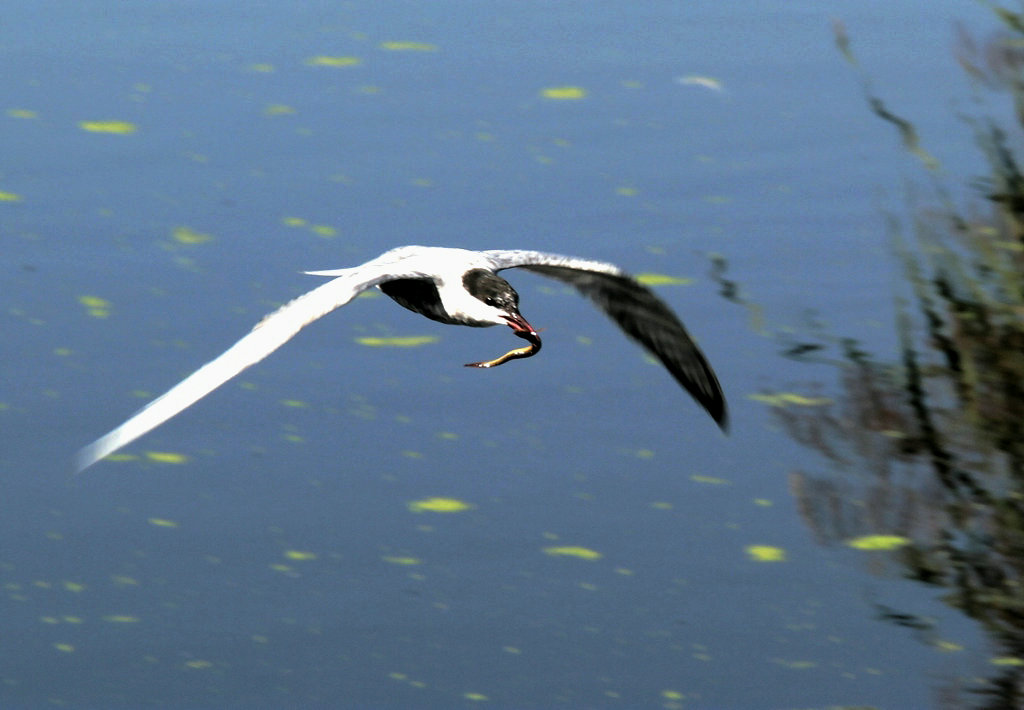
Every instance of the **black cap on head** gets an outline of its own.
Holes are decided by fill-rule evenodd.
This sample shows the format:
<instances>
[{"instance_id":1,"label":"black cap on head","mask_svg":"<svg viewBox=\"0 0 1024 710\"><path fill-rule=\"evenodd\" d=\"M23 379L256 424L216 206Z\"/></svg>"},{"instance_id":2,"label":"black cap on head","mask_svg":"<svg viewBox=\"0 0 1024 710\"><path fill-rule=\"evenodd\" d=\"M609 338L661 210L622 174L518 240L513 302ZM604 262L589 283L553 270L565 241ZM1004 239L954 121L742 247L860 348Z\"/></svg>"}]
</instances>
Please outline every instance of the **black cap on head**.
<instances>
[{"instance_id":1,"label":"black cap on head","mask_svg":"<svg viewBox=\"0 0 1024 710\"><path fill-rule=\"evenodd\" d=\"M504 279L492 272L485 269L473 269L466 272L463 277L463 286L471 295L488 305L498 308L510 313L517 313L519 296L512 286Z\"/></svg>"}]
</instances>

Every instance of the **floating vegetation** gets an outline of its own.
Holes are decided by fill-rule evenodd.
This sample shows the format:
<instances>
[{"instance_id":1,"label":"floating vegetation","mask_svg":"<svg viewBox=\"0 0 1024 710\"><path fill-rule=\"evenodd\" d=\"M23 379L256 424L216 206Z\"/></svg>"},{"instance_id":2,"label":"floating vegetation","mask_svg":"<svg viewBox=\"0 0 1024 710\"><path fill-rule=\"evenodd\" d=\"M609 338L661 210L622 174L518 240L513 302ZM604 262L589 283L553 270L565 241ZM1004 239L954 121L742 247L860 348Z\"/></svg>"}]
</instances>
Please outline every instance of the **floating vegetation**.
<instances>
[{"instance_id":1,"label":"floating vegetation","mask_svg":"<svg viewBox=\"0 0 1024 710\"><path fill-rule=\"evenodd\" d=\"M766 545L750 545L745 547L745 551L750 559L757 562L780 562L786 560L786 554L784 549L778 547Z\"/></svg>"},{"instance_id":2,"label":"floating vegetation","mask_svg":"<svg viewBox=\"0 0 1024 710\"><path fill-rule=\"evenodd\" d=\"M698 483L714 485L731 485L730 481L726 479L712 476L704 475L694 474L690 476L691 480Z\"/></svg>"},{"instance_id":3,"label":"floating vegetation","mask_svg":"<svg viewBox=\"0 0 1024 710\"><path fill-rule=\"evenodd\" d=\"M123 121L114 121L82 121L78 123L79 128L88 132L110 134L125 135L134 133L138 130L136 125L132 123Z\"/></svg>"},{"instance_id":4,"label":"floating vegetation","mask_svg":"<svg viewBox=\"0 0 1024 710\"><path fill-rule=\"evenodd\" d=\"M337 229L328 225L312 225L310 228L311 231L319 236L326 237L332 237L337 235Z\"/></svg>"},{"instance_id":5,"label":"floating vegetation","mask_svg":"<svg viewBox=\"0 0 1024 710\"><path fill-rule=\"evenodd\" d=\"M418 558L410 556L383 556L381 559L386 562L399 565L410 566L421 565L423 561Z\"/></svg>"},{"instance_id":6,"label":"floating vegetation","mask_svg":"<svg viewBox=\"0 0 1024 710\"><path fill-rule=\"evenodd\" d=\"M882 550L882 551L898 549L911 543L910 539L906 537L898 535L873 534L854 538L846 541L847 545L855 549L873 551Z\"/></svg>"},{"instance_id":7,"label":"floating vegetation","mask_svg":"<svg viewBox=\"0 0 1024 710\"><path fill-rule=\"evenodd\" d=\"M440 341L438 336L399 336L385 337L365 336L363 337L358 337L354 340L359 344L372 347L415 347Z\"/></svg>"},{"instance_id":8,"label":"floating vegetation","mask_svg":"<svg viewBox=\"0 0 1024 710\"><path fill-rule=\"evenodd\" d=\"M83 295L78 298L79 303L84 306L87 310L88 315L98 318L105 318L110 315L111 303L105 299L96 296L88 295Z\"/></svg>"},{"instance_id":9,"label":"floating vegetation","mask_svg":"<svg viewBox=\"0 0 1024 710\"><path fill-rule=\"evenodd\" d=\"M457 499L441 497L434 497L426 499L408 502L406 507L411 511L417 513L425 512L446 513L452 513L465 511L473 508L473 505Z\"/></svg>"},{"instance_id":10,"label":"floating vegetation","mask_svg":"<svg viewBox=\"0 0 1024 710\"><path fill-rule=\"evenodd\" d=\"M186 668L198 670L204 670L213 667L213 663L209 661L199 659L195 659L184 662L183 665Z\"/></svg>"},{"instance_id":11,"label":"floating vegetation","mask_svg":"<svg viewBox=\"0 0 1024 710\"><path fill-rule=\"evenodd\" d=\"M688 278L676 277L668 275L655 273L640 273L635 275L636 280L642 284L649 286L682 285L687 285L692 283L693 279Z\"/></svg>"},{"instance_id":12,"label":"floating vegetation","mask_svg":"<svg viewBox=\"0 0 1024 710\"><path fill-rule=\"evenodd\" d=\"M196 245L205 243L212 240L213 236L209 234L198 232L186 226L180 226L172 229L172 238L179 243L187 245Z\"/></svg>"},{"instance_id":13,"label":"floating vegetation","mask_svg":"<svg viewBox=\"0 0 1024 710\"><path fill-rule=\"evenodd\" d=\"M830 404L833 400L826 397L810 397L790 392L784 392L772 394L754 394L747 396L751 399L775 407L786 407L791 405L805 407L816 407Z\"/></svg>"},{"instance_id":14,"label":"floating vegetation","mask_svg":"<svg viewBox=\"0 0 1024 710\"><path fill-rule=\"evenodd\" d=\"M297 113L296 109L290 106L283 104L272 104L265 107L263 111L264 115L271 116L289 115Z\"/></svg>"},{"instance_id":15,"label":"floating vegetation","mask_svg":"<svg viewBox=\"0 0 1024 710\"><path fill-rule=\"evenodd\" d=\"M362 59L354 56L316 56L307 59L305 63L310 66L329 67L337 68L357 66L362 63Z\"/></svg>"},{"instance_id":16,"label":"floating vegetation","mask_svg":"<svg viewBox=\"0 0 1024 710\"><path fill-rule=\"evenodd\" d=\"M542 548L544 553L551 556L559 556L574 557L591 561L600 559L604 556L599 552L585 547L577 546L554 546Z\"/></svg>"},{"instance_id":17,"label":"floating vegetation","mask_svg":"<svg viewBox=\"0 0 1024 710\"><path fill-rule=\"evenodd\" d=\"M433 52L438 50L438 46L430 43L411 41L386 41L379 44L380 49L391 51L408 51Z\"/></svg>"},{"instance_id":18,"label":"floating vegetation","mask_svg":"<svg viewBox=\"0 0 1024 710\"><path fill-rule=\"evenodd\" d=\"M309 561L317 559L318 555L314 552L298 550L286 550L283 554L288 560L303 561Z\"/></svg>"},{"instance_id":19,"label":"floating vegetation","mask_svg":"<svg viewBox=\"0 0 1024 710\"><path fill-rule=\"evenodd\" d=\"M157 463L170 464L185 464L190 458L183 454L171 452L147 451L144 456L149 460Z\"/></svg>"},{"instance_id":20,"label":"floating vegetation","mask_svg":"<svg viewBox=\"0 0 1024 710\"><path fill-rule=\"evenodd\" d=\"M543 98L555 100L578 100L587 97L587 92L584 88L575 86L562 86L560 87L551 87L542 89L540 93Z\"/></svg>"}]
</instances>

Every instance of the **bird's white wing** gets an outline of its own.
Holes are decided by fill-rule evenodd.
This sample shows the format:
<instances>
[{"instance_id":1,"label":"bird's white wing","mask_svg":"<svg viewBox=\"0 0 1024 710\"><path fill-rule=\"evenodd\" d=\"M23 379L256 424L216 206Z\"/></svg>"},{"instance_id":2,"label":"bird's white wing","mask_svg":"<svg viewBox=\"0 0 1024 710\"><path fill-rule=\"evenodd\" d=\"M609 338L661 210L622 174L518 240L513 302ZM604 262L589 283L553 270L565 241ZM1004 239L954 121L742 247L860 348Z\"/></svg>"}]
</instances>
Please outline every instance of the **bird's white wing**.
<instances>
[{"instance_id":1,"label":"bird's white wing","mask_svg":"<svg viewBox=\"0 0 1024 710\"><path fill-rule=\"evenodd\" d=\"M250 332L221 355L206 364L164 394L148 404L120 426L79 451L76 458L76 465L79 472L138 438L191 405L248 367L258 362L280 347L311 322L348 303L362 291L387 280L402 278L424 278L423 272L395 268L396 262L379 258L356 268L333 272L336 278L298 297L263 318Z\"/></svg>"},{"instance_id":2,"label":"bird's white wing","mask_svg":"<svg viewBox=\"0 0 1024 710\"><path fill-rule=\"evenodd\" d=\"M691 394L722 428L726 430L728 419L724 394L712 368L675 313L651 290L613 264L574 257L527 250L493 250L483 252L497 270L520 267L568 283L589 299L612 319L622 331L642 345L661 362L681 386Z\"/></svg>"}]
</instances>

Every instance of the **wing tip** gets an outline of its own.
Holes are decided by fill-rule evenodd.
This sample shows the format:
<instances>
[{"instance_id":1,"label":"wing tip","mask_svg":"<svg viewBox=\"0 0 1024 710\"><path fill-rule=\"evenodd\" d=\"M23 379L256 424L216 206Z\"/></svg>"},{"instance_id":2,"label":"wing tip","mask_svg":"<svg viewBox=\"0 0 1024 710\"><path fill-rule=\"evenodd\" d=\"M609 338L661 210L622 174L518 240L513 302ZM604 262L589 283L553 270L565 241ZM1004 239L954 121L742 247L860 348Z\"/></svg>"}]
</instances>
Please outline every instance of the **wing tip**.
<instances>
[{"instance_id":1,"label":"wing tip","mask_svg":"<svg viewBox=\"0 0 1024 710\"><path fill-rule=\"evenodd\" d=\"M713 408L707 408L707 410L722 432L724 434L728 436L730 432L730 420L726 405L724 398L716 401Z\"/></svg>"},{"instance_id":2,"label":"wing tip","mask_svg":"<svg viewBox=\"0 0 1024 710\"><path fill-rule=\"evenodd\" d=\"M106 456L99 452L97 444L95 443L84 447L76 453L73 460L74 472L77 476Z\"/></svg>"}]
</instances>

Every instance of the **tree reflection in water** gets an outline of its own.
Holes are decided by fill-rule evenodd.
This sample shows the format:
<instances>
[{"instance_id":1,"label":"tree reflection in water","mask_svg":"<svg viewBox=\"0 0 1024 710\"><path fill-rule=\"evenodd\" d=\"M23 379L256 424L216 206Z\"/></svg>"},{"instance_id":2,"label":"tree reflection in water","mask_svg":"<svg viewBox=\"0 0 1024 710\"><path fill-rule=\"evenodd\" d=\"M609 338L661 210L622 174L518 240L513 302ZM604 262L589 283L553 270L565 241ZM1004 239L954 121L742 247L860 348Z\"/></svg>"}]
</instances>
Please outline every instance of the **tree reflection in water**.
<instances>
[{"instance_id":1,"label":"tree reflection in water","mask_svg":"<svg viewBox=\"0 0 1024 710\"><path fill-rule=\"evenodd\" d=\"M980 624L995 645L996 671L974 690L979 708L1024 708L1024 175L1011 146L1024 140L1024 14L995 7L1002 32L981 44L961 31L956 55L982 96L991 91L1010 91L1016 111L1015 121L1005 130L990 119L968 119L991 172L976 184L980 197L973 208L960 209L939 189L935 209L917 210L908 227L892 219L894 245L910 288L898 305L899 362L878 362L849 340L841 341L840 399L820 406L779 408L778 414L792 438L823 453L834 467L829 474L792 473L791 487L804 519L822 543L832 543L870 534L899 535L910 540L889 559L909 578L946 590L942 600ZM932 167L910 123L893 114L868 90L869 107L881 118L896 125L907 148ZM909 628L921 628L923 619L879 606L880 617ZM845 33L837 26L836 39L845 56L855 63Z\"/></svg>"}]
</instances>

